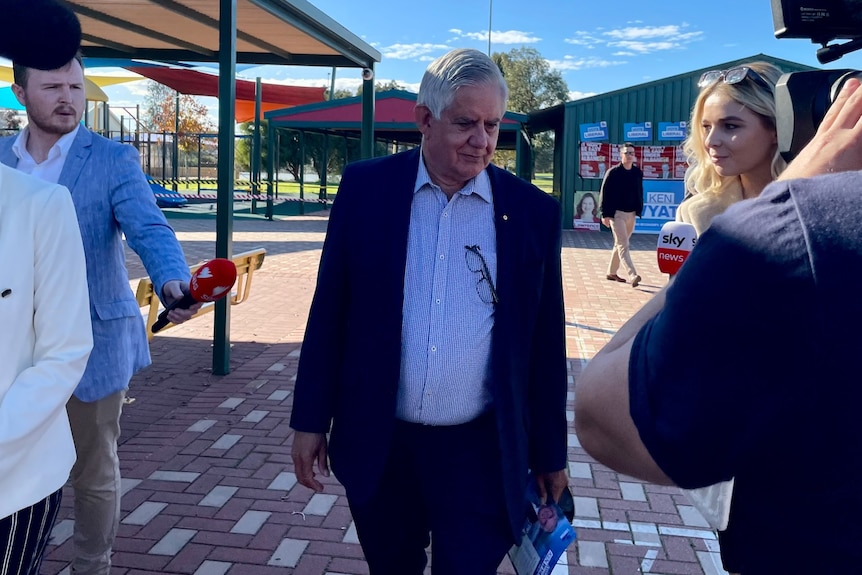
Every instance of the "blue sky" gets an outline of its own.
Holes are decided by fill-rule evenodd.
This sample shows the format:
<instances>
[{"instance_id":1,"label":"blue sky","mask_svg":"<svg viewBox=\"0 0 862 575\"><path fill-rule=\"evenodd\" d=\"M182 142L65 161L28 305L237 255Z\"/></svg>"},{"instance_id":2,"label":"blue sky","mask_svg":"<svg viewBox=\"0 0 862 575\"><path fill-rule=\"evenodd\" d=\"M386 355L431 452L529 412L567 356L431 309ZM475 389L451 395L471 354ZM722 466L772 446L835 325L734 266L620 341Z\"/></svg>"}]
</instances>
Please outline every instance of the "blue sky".
<instances>
[{"instance_id":1,"label":"blue sky","mask_svg":"<svg viewBox=\"0 0 862 575\"><path fill-rule=\"evenodd\" d=\"M377 81L394 80L415 91L429 61L455 47L473 47L487 52L490 9L492 51L505 51L524 46L536 48L554 69L560 70L573 98L610 91L761 53L819 67L815 54L818 46L805 39L775 39L770 0L644 0L636 1L556 0L434 0L409 3L402 0L310 0L312 4L376 49L384 56L376 68ZM331 69L263 66L242 71L243 77L296 85L328 85ZM132 105L141 102L146 86L140 83L105 88L114 105ZM354 90L361 82L359 69L337 69L336 87ZM832 67L862 68L862 51L833 62ZM217 102L211 98L202 98L215 118Z\"/></svg>"}]
</instances>

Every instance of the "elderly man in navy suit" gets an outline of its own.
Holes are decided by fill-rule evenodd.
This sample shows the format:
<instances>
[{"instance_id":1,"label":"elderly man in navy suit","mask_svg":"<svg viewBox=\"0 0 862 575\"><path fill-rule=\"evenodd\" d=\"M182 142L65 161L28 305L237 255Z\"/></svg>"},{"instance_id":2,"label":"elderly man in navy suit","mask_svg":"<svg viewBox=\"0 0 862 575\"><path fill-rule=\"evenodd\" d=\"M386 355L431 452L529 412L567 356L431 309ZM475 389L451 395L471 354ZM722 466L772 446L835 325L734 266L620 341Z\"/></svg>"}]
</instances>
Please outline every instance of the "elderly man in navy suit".
<instances>
[{"instance_id":1,"label":"elderly man in navy suit","mask_svg":"<svg viewBox=\"0 0 862 575\"><path fill-rule=\"evenodd\" d=\"M0 139L0 162L48 181L61 184L70 190L84 245L94 344L84 375L67 405L77 456L71 475L75 498L74 556L71 573L93 575L109 574L111 550L120 515L120 472L117 451L122 405L131 375L150 363L149 348L139 308L129 286L122 237L141 258L164 303L168 304L182 296L190 275L181 247L157 205L142 172L137 151L133 147L112 142L79 125L85 105L82 59L79 55L52 71L30 68L13 59L14 93L28 113L28 126L19 136ZM200 306L170 312L169 319L176 324L188 320Z\"/></svg>"},{"instance_id":2,"label":"elderly man in navy suit","mask_svg":"<svg viewBox=\"0 0 862 575\"><path fill-rule=\"evenodd\" d=\"M432 62L423 77L414 114L423 137L421 149L351 165L346 168L331 215L299 366L292 416L294 464L299 482L317 491L324 489L314 472L327 476L330 453L333 470L344 486L371 575L420 575L427 562L425 549L433 538L433 573L443 575L493 575L523 524L528 475L534 473L541 496L558 498L566 487L566 369L560 257L561 224L559 203L532 185L490 165L509 93L499 68L480 51L458 49Z\"/></svg>"}]
</instances>

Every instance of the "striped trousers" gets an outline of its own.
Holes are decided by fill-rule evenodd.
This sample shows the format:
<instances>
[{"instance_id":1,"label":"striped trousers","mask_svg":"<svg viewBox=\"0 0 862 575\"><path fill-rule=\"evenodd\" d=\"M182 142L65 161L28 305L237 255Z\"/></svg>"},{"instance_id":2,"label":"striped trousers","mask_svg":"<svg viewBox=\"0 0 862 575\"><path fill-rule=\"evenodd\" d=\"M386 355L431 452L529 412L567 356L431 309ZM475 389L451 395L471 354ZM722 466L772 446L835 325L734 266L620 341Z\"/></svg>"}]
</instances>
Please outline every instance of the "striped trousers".
<instances>
[{"instance_id":1,"label":"striped trousers","mask_svg":"<svg viewBox=\"0 0 862 575\"><path fill-rule=\"evenodd\" d=\"M38 575L43 554L60 507L62 488L37 503L0 520L0 575Z\"/></svg>"}]
</instances>

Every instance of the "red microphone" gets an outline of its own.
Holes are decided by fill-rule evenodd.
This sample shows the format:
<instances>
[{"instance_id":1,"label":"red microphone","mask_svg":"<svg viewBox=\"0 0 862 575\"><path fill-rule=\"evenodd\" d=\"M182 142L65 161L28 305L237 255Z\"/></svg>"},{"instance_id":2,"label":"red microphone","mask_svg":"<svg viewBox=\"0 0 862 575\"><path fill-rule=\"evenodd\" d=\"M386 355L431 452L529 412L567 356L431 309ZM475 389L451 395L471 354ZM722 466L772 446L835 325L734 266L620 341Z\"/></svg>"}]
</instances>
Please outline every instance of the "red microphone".
<instances>
[{"instance_id":1,"label":"red microphone","mask_svg":"<svg viewBox=\"0 0 862 575\"><path fill-rule=\"evenodd\" d=\"M174 309L187 309L198 302L214 302L224 297L229 293L237 278L236 266L231 260L223 258L215 258L203 264L192 276L190 280L188 293L168 306L158 317L151 329L152 333L157 333L171 322L167 318L168 312Z\"/></svg>"},{"instance_id":2,"label":"red microphone","mask_svg":"<svg viewBox=\"0 0 862 575\"><path fill-rule=\"evenodd\" d=\"M657 254L658 266L661 272L673 275L677 273L694 247L697 237L695 229L691 224L669 221L663 225L658 237Z\"/></svg>"}]
</instances>

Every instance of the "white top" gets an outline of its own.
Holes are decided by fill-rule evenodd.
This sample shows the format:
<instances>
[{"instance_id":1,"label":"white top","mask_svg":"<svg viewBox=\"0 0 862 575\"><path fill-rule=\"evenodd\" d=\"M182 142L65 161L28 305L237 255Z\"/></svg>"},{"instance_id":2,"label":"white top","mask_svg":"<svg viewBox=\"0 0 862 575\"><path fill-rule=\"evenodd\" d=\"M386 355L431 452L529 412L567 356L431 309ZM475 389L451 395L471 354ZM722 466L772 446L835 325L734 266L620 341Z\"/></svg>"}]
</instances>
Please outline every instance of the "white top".
<instances>
[{"instance_id":1,"label":"white top","mask_svg":"<svg viewBox=\"0 0 862 575\"><path fill-rule=\"evenodd\" d=\"M0 261L4 262L0 282L0 446L0 519L35 504L63 486L75 460L75 452L65 408L67 402L83 374L93 343L83 246L71 197L66 187L47 183L0 164Z\"/></svg>"},{"instance_id":2,"label":"white top","mask_svg":"<svg viewBox=\"0 0 862 575\"><path fill-rule=\"evenodd\" d=\"M79 129L80 125L71 132L62 136L49 151L48 156L42 163L36 163L26 148L29 136L29 128L25 128L17 137L11 148L19 160L16 169L48 182L57 183L70 150Z\"/></svg>"}]
</instances>

